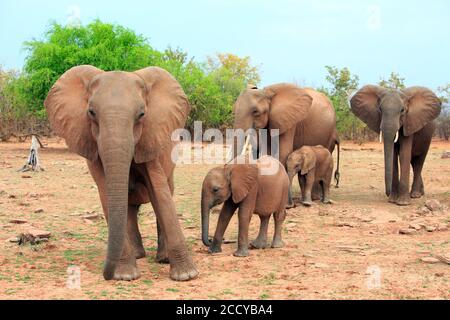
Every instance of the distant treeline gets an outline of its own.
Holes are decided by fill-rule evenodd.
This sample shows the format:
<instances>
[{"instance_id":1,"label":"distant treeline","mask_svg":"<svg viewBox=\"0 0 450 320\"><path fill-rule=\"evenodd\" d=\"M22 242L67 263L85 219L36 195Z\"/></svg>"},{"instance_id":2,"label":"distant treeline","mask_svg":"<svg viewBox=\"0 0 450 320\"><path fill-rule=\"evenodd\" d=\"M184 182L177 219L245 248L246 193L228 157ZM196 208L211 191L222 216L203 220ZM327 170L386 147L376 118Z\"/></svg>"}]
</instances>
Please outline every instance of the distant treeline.
<instances>
[{"instance_id":1,"label":"distant treeline","mask_svg":"<svg viewBox=\"0 0 450 320\"><path fill-rule=\"evenodd\" d=\"M163 51L155 50L146 38L125 27L96 20L87 26L75 27L65 26L55 23L51 25L42 40L32 40L24 44L27 55L23 71L7 71L0 68L0 140L7 140L13 135L23 135L31 133L44 134L50 133L43 102L51 86L65 71L76 65L90 64L106 71L118 70L133 71L150 66L158 66L167 70L180 82L189 99L192 109L187 125L192 130L194 120L203 121L203 127L224 129L232 126L232 107L240 92L250 85L258 85L260 81L260 66L253 66L249 57L239 57L230 53L217 53L201 62L196 61L179 48L168 48ZM334 105L337 115L338 130L342 139L365 140L374 136L366 126L353 115L348 106L348 95L359 87L359 78L346 68L341 69L326 66L328 87L316 88L329 96ZM450 110L446 110L438 120L440 128L438 132L444 138L448 139L450 128ZM380 81L380 85L393 88L404 88L404 79L393 72L388 79ZM448 103L450 95L450 84L438 89L443 101Z\"/></svg>"}]
</instances>

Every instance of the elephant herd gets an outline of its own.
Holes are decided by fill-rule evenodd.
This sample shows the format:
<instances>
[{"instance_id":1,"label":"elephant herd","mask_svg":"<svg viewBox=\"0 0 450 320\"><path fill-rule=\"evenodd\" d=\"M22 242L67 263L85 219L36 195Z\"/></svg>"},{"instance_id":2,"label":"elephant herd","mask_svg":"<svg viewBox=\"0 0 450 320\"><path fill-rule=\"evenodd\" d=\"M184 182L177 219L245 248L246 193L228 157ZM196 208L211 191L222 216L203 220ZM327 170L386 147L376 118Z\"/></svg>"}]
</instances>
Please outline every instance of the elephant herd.
<instances>
[{"instance_id":1,"label":"elephant herd","mask_svg":"<svg viewBox=\"0 0 450 320\"><path fill-rule=\"evenodd\" d=\"M85 158L91 174L98 187L99 195L108 226L108 243L103 275L106 280L134 280L140 276L135 260L146 256L138 224L139 205L151 202L157 219L158 245L156 260L161 263L170 263L170 278L177 281L185 281L198 277L198 272L189 253L173 202L175 164L170 157L176 143L170 138L176 129L183 128L190 111L190 105L179 83L165 70L153 66L134 72L106 72L91 66L85 65L72 68L60 77L51 89L44 103L52 126L56 134L64 138L70 150ZM272 214L275 222L275 230L271 247L282 247L282 224L286 215L286 209L293 206L290 188L294 176L298 175L304 205L311 205L313 200L321 199L325 203L330 203L330 186L333 175L333 151L339 143L336 127L336 117L332 103L325 95L314 90L289 84L277 84L261 89L250 87L239 96L234 107L235 129L276 131L279 147L277 155L271 155L269 151L255 162L243 160L212 169L205 177L202 188L201 212L202 218L202 241L212 253L220 251L225 230L234 212L238 209L239 227L237 256L247 256L249 247L266 249L268 224ZM385 189L390 201L399 205L409 205L410 199L423 196L424 189L421 172L434 130L433 120L440 114L441 103L434 93L424 87L414 87L403 90L390 90L370 85L362 88L350 100L351 110L373 130L379 133L384 145L385 173ZM211 208L223 202L216 231L211 242L209 238L209 212ZM247 234L252 213L257 213L262 221L257 239L249 243ZM233 147L235 156L245 151L244 143L235 143ZM409 193L409 164L413 167L414 176L412 189ZM261 173L269 167L276 168L271 175ZM335 177L339 181L339 159Z\"/></svg>"}]
</instances>

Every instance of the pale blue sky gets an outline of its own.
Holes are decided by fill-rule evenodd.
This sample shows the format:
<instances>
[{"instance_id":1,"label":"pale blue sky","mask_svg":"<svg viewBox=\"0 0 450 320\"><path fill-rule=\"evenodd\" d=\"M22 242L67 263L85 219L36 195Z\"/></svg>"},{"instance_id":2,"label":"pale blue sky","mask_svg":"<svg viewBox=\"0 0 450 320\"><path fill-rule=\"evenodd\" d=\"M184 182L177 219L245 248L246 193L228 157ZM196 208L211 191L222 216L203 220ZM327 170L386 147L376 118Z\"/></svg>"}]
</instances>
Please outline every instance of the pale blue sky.
<instances>
[{"instance_id":1,"label":"pale blue sky","mask_svg":"<svg viewBox=\"0 0 450 320\"><path fill-rule=\"evenodd\" d=\"M70 15L79 15L84 25L96 18L126 26L149 38L152 45L158 49L163 49L169 45L182 48L199 61L216 52L230 52L243 56L251 56L254 64L261 65L262 85L293 80L302 85L319 86L325 83L325 65L346 66L360 76L361 84L373 83L395 71L407 79L407 85L424 85L434 89L439 86L450 82L450 1L446 0L366 0L271 0L203 0L179 1L131 0L123 1L101 0L39 0L0 0L0 64L7 68L22 68L25 56L22 43L33 38L41 38L51 20L66 24Z\"/></svg>"}]
</instances>

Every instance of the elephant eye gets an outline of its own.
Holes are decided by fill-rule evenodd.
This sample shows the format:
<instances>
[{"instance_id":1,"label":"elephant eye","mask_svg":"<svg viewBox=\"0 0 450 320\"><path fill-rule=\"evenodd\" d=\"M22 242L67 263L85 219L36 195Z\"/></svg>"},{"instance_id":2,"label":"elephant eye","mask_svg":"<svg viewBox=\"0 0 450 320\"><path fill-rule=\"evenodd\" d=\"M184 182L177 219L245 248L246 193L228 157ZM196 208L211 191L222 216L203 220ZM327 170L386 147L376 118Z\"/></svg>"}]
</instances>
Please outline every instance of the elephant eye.
<instances>
[{"instance_id":1,"label":"elephant eye","mask_svg":"<svg viewBox=\"0 0 450 320\"><path fill-rule=\"evenodd\" d=\"M402 114L404 114L406 110L404 109L406 108L402 108L401 111Z\"/></svg>"},{"instance_id":2,"label":"elephant eye","mask_svg":"<svg viewBox=\"0 0 450 320\"><path fill-rule=\"evenodd\" d=\"M144 111L143 113L142 111L138 116L138 120L142 119L145 115Z\"/></svg>"},{"instance_id":3,"label":"elephant eye","mask_svg":"<svg viewBox=\"0 0 450 320\"><path fill-rule=\"evenodd\" d=\"M89 115L93 118L97 117L96 116L96 112L92 109L89 109L88 112Z\"/></svg>"},{"instance_id":4,"label":"elephant eye","mask_svg":"<svg viewBox=\"0 0 450 320\"><path fill-rule=\"evenodd\" d=\"M216 186L214 187L213 188L213 192L216 193L220 190L220 188Z\"/></svg>"}]
</instances>

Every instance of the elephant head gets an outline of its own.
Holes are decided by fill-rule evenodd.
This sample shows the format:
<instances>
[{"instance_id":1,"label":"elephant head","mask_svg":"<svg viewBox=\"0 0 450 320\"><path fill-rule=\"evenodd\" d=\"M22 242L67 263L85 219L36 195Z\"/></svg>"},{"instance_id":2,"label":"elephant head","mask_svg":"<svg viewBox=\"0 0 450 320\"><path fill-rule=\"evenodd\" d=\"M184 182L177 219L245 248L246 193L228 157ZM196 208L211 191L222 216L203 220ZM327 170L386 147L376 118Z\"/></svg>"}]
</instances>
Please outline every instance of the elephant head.
<instances>
[{"instance_id":1,"label":"elephant head","mask_svg":"<svg viewBox=\"0 0 450 320\"><path fill-rule=\"evenodd\" d=\"M77 153L90 161L101 161L105 175L108 215L108 226L109 230L107 256L104 272L105 279L110 280L122 254L126 233L130 165L133 160L138 164L154 160L160 152L171 145L171 135L173 130L183 127L190 109L188 102L180 86L172 76L162 69L150 67L133 73L125 72L105 72L92 66L78 66L69 70L60 77L51 89L44 103L47 111L49 120L55 132L65 140L70 150Z\"/></svg>"},{"instance_id":2,"label":"elephant head","mask_svg":"<svg viewBox=\"0 0 450 320\"><path fill-rule=\"evenodd\" d=\"M303 89L291 84L282 83L274 85L261 89L253 87L243 91L236 101L234 108L234 129L241 129L245 132L250 129L278 129L280 135L290 130L307 117L312 103L312 97L306 93ZM235 145L235 154L242 153L243 143L239 145Z\"/></svg>"},{"instance_id":3,"label":"elephant head","mask_svg":"<svg viewBox=\"0 0 450 320\"><path fill-rule=\"evenodd\" d=\"M292 181L294 177L298 172L302 175L305 175L315 168L316 164L316 156L314 152L308 147L302 147L302 148L294 152L289 156L287 161L286 168L290 182L290 186L292 186Z\"/></svg>"},{"instance_id":4,"label":"elephant head","mask_svg":"<svg viewBox=\"0 0 450 320\"><path fill-rule=\"evenodd\" d=\"M232 201L237 204L243 201L249 193L252 187L254 187L257 181L258 173L258 169L256 164L230 164L223 167L218 167L211 170L204 179L202 187L201 213L202 219L202 241L205 246L210 246L209 235L209 216L211 208L226 201L231 197Z\"/></svg>"},{"instance_id":5,"label":"elephant head","mask_svg":"<svg viewBox=\"0 0 450 320\"><path fill-rule=\"evenodd\" d=\"M386 195L390 195L392 186L393 162L398 160L393 158L394 146L400 136L405 137L410 136L420 130L439 115L441 107L441 102L437 96L429 89L422 87L412 87L402 90L394 90L386 89L379 86L369 85L364 87L353 96L350 101L351 108L354 114L363 121L374 131L380 134L380 141L383 136L384 146L385 170L385 185Z\"/></svg>"}]
</instances>

